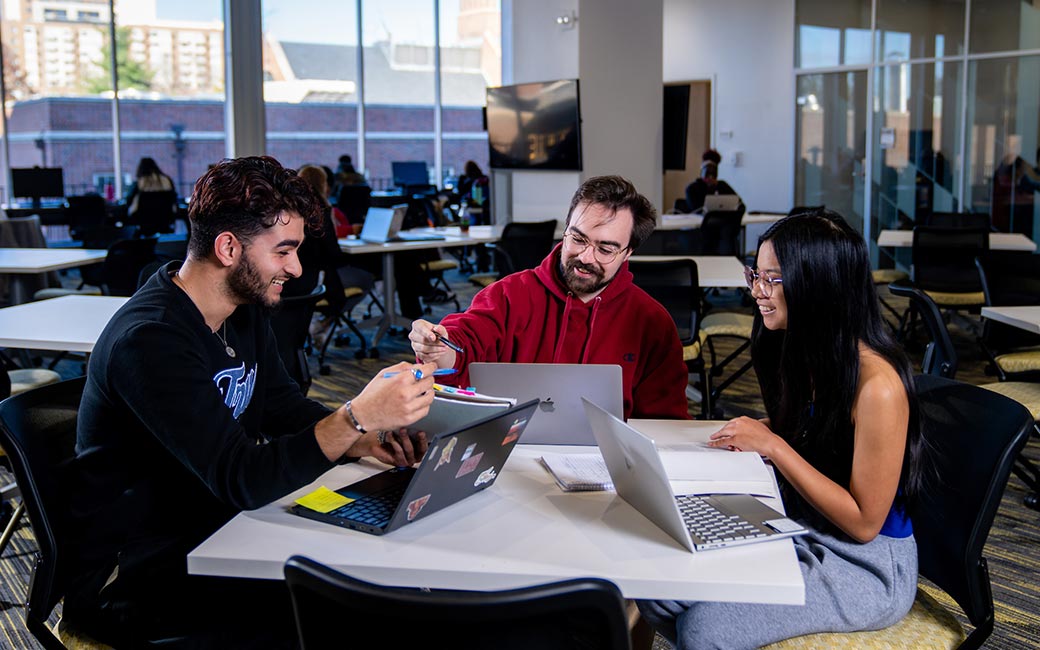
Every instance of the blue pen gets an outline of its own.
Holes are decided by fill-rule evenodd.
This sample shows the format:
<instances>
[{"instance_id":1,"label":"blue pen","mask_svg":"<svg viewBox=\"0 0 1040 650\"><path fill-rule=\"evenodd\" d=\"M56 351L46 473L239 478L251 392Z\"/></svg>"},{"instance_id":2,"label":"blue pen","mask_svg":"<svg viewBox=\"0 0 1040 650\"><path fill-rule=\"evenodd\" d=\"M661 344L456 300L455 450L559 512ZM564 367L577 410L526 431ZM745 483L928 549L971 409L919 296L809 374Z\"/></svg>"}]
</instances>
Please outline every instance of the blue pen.
<instances>
[{"instance_id":1,"label":"blue pen","mask_svg":"<svg viewBox=\"0 0 1040 650\"><path fill-rule=\"evenodd\" d=\"M451 368L444 368L442 369L437 369L431 374L434 376L439 376L455 374L457 369ZM414 369L412 372L416 380L420 380L424 377L423 372L419 369ZM390 371L383 374L383 378L389 378L399 374L400 371Z\"/></svg>"}]
</instances>

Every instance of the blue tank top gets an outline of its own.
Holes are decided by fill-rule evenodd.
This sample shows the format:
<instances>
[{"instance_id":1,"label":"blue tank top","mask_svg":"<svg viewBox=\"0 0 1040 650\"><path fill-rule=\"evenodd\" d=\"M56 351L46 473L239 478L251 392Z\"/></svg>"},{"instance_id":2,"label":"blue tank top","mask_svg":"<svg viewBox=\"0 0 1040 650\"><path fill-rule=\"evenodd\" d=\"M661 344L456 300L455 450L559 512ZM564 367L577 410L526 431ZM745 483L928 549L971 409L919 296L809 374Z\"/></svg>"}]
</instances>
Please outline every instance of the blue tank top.
<instances>
[{"instance_id":1,"label":"blue tank top","mask_svg":"<svg viewBox=\"0 0 1040 650\"><path fill-rule=\"evenodd\" d=\"M906 514L905 508L897 498L894 502L878 534L894 538L905 538L913 535L913 529L910 517Z\"/></svg>"}]
</instances>

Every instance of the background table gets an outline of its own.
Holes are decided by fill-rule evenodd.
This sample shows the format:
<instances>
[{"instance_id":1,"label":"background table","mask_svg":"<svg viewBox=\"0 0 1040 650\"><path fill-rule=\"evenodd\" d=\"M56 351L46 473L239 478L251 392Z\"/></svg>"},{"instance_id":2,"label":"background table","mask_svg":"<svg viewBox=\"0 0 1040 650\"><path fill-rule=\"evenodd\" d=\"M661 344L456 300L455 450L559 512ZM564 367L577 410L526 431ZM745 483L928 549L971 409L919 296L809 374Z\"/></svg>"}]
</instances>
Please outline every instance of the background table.
<instances>
[{"instance_id":1,"label":"background table","mask_svg":"<svg viewBox=\"0 0 1040 650\"><path fill-rule=\"evenodd\" d=\"M106 250L89 249L11 248L0 248L0 273L15 274L11 288L11 303L20 304L29 299L17 275L42 273L103 262L107 254Z\"/></svg>"},{"instance_id":2,"label":"background table","mask_svg":"<svg viewBox=\"0 0 1040 650\"><path fill-rule=\"evenodd\" d=\"M990 233L989 238L990 249L995 250L1024 251L1032 252L1036 250L1036 243L1021 233ZM909 248L913 243L913 230L881 230L878 237L877 246L884 247Z\"/></svg>"},{"instance_id":3,"label":"background table","mask_svg":"<svg viewBox=\"0 0 1040 650\"><path fill-rule=\"evenodd\" d=\"M99 336L114 314L129 299L124 297L77 295L38 301L0 309L0 347L80 352L91 352Z\"/></svg>"},{"instance_id":4,"label":"background table","mask_svg":"<svg viewBox=\"0 0 1040 650\"><path fill-rule=\"evenodd\" d=\"M299 553L362 579L389 585L485 590L512 588L583 576L603 577L617 584L626 598L656 598L803 604L804 585L791 541L786 539L692 554L612 492L563 493L537 460L544 451L591 449L519 445L492 488L382 537L371 535L301 518L285 510L298 497L321 485L336 489L384 468L371 461L337 467L311 485L263 508L241 513L188 555L188 571L193 574L281 579L285 559ZM662 443L692 447L719 428L723 422L649 420L632 422Z\"/></svg>"},{"instance_id":5,"label":"background table","mask_svg":"<svg viewBox=\"0 0 1040 650\"><path fill-rule=\"evenodd\" d=\"M629 260L636 261L669 261L685 259L693 260L697 265L699 286L703 288L723 288L746 287L746 280L744 274L744 263L732 256L677 256L655 255L633 255Z\"/></svg>"},{"instance_id":6,"label":"background table","mask_svg":"<svg viewBox=\"0 0 1040 650\"><path fill-rule=\"evenodd\" d=\"M981 316L1015 327L1040 334L1040 306L1029 306L989 307L983 306L981 312Z\"/></svg>"}]
</instances>

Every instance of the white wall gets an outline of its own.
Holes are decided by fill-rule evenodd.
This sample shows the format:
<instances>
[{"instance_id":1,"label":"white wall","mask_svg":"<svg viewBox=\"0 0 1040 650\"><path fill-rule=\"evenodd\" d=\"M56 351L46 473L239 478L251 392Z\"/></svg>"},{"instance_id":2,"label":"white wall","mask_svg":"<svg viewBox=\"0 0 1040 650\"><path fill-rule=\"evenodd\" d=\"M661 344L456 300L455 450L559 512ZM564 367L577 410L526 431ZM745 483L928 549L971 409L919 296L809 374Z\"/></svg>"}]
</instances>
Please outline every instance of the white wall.
<instances>
[{"instance_id":1,"label":"white wall","mask_svg":"<svg viewBox=\"0 0 1040 650\"><path fill-rule=\"evenodd\" d=\"M713 142L724 158L719 175L733 186L751 210L786 212L793 204L794 165L795 95L793 69L794 35L794 0L664 0L663 82L707 79L712 81L715 98ZM733 158L738 151L743 153L743 165L735 168ZM690 170L692 180L699 170Z\"/></svg>"}]
</instances>

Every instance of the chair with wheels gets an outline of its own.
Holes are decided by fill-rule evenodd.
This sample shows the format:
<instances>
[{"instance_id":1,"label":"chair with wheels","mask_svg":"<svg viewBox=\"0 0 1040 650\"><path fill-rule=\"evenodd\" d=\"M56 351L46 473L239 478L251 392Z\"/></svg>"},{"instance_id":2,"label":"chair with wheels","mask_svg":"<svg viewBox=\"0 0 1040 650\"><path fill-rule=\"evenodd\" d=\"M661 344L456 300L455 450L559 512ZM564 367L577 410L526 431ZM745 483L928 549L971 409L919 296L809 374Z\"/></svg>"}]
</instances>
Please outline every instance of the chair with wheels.
<instances>
[{"instance_id":1,"label":"chair with wheels","mask_svg":"<svg viewBox=\"0 0 1040 650\"><path fill-rule=\"evenodd\" d=\"M28 391L0 403L0 444L8 454L16 481L22 493L20 509L28 515L38 547L28 591L25 613L26 627L46 650L61 650L78 647L107 648L78 631L71 630L64 621L59 623L57 631L52 631L47 622L54 609L64 596L67 580L65 565L70 543L69 532L70 507L67 484L74 465L77 415L85 379L81 377Z\"/></svg>"},{"instance_id":2,"label":"chair with wheels","mask_svg":"<svg viewBox=\"0 0 1040 650\"><path fill-rule=\"evenodd\" d=\"M128 214L127 223L139 226L142 237L146 237L174 232L174 224L177 214L177 196L175 190L139 192L136 197L137 207L133 213Z\"/></svg>"},{"instance_id":3,"label":"chair with wheels","mask_svg":"<svg viewBox=\"0 0 1040 650\"><path fill-rule=\"evenodd\" d=\"M798 637L767 646L768 650L790 650L806 648L955 648L969 650L981 647L993 630L995 618L987 561L982 552L1014 463L1034 426L1025 408L1005 397L979 387L925 374L915 379L922 418L922 432L929 445L937 474L911 513L919 560L919 574L938 587L960 607L975 629L966 637L960 623L930 594L935 588L919 584L917 599L906 618L890 628L859 633L819 634Z\"/></svg>"},{"instance_id":4,"label":"chair with wheels","mask_svg":"<svg viewBox=\"0 0 1040 650\"><path fill-rule=\"evenodd\" d=\"M666 261L629 261L628 266L634 277L634 284L644 290L667 309L675 322L683 351L683 358L689 373L697 375L700 386L701 417L708 420L712 415L710 378L702 353L706 337L700 328L702 298L696 262L690 259L679 259Z\"/></svg>"},{"instance_id":5,"label":"chair with wheels","mask_svg":"<svg viewBox=\"0 0 1040 650\"><path fill-rule=\"evenodd\" d=\"M548 220L540 222L510 222L504 227L501 238L492 250L492 256L495 272L486 274L475 274L470 276L470 281L482 288L487 286L507 275L523 270L536 268L553 248L553 243L557 220Z\"/></svg>"},{"instance_id":6,"label":"chair with wheels","mask_svg":"<svg viewBox=\"0 0 1040 650\"><path fill-rule=\"evenodd\" d=\"M615 585L602 579L583 578L502 591L425 590L377 585L350 577L305 557L293 556L285 563L285 577L291 596L302 650L331 647L343 638L343 620L365 621L349 627L350 645L359 648L409 649L428 647L446 647L461 650L498 650L584 648L623 650L630 647L623 598Z\"/></svg>"},{"instance_id":7,"label":"chair with wheels","mask_svg":"<svg viewBox=\"0 0 1040 650\"><path fill-rule=\"evenodd\" d=\"M304 395L308 392L312 381L305 348L308 340L310 326L317 302L325 295L325 285L320 283L310 293L297 296L282 297L279 307L271 316L271 326L277 342L278 351L288 373L299 386Z\"/></svg>"},{"instance_id":8,"label":"chair with wheels","mask_svg":"<svg viewBox=\"0 0 1040 650\"><path fill-rule=\"evenodd\" d=\"M338 188L336 206L347 218L350 224L362 224L372 203L371 198L372 189L367 185L343 185Z\"/></svg>"},{"instance_id":9,"label":"chair with wheels","mask_svg":"<svg viewBox=\"0 0 1040 650\"><path fill-rule=\"evenodd\" d=\"M70 237L77 241L83 241L85 234L93 229L104 225L107 218L106 204L104 198L100 194L93 193L80 196L66 196L67 205L65 209L66 218L70 225Z\"/></svg>"},{"instance_id":10,"label":"chair with wheels","mask_svg":"<svg viewBox=\"0 0 1040 650\"><path fill-rule=\"evenodd\" d=\"M988 251L976 260L982 283L986 306L1031 306L1040 305L1040 256L1024 252L998 251ZM1040 335L990 319L984 319L980 344L991 365L992 369L1000 381L1018 380L1031 381L1040 381Z\"/></svg>"},{"instance_id":11,"label":"chair with wheels","mask_svg":"<svg viewBox=\"0 0 1040 650\"><path fill-rule=\"evenodd\" d=\"M925 292L909 287L894 285L889 289L895 294L909 298L913 307L918 311L931 340L926 347L922 367L922 373L953 379L956 375L958 364L957 354L937 305ZM984 389L1003 395L1017 402L1026 408L1034 420L1040 421L1040 383L1017 381L1002 381L979 385ZM1013 471L1027 486L1030 492L1024 500L1028 507L1040 510L1040 470L1024 455L1016 459Z\"/></svg>"},{"instance_id":12,"label":"chair with wheels","mask_svg":"<svg viewBox=\"0 0 1040 650\"><path fill-rule=\"evenodd\" d=\"M345 266L336 270L344 290L345 301L341 310L334 318L329 328L324 334L324 341L313 340L314 348L319 348L319 374L324 375L330 374L331 368L326 362L326 354L330 343L335 340L337 345L346 344L345 335L336 333L339 326L347 326L358 340L358 349L354 353L355 359L363 359L369 356L366 340L358 327L357 322L352 316L353 309L367 296L371 296L375 301L374 292L375 280L371 273L355 267ZM373 359L377 357L377 351L372 348Z\"/></svg>"},{"instance_id":13,"label":"chair with wheels","mask_svg":"<svg viewBox=\"0 0 1040 650\"><path fill-rule=\"evenodd\" d=\"M745 208L741 205L738 210L728 211L713 211L705 214L701 226L695 233L694 247L698 254L705 255L723 255L741 258L743 256L740 247L741 224ZM699 244L695 242L699 233Z\"/></svg>"}]
</instances>

